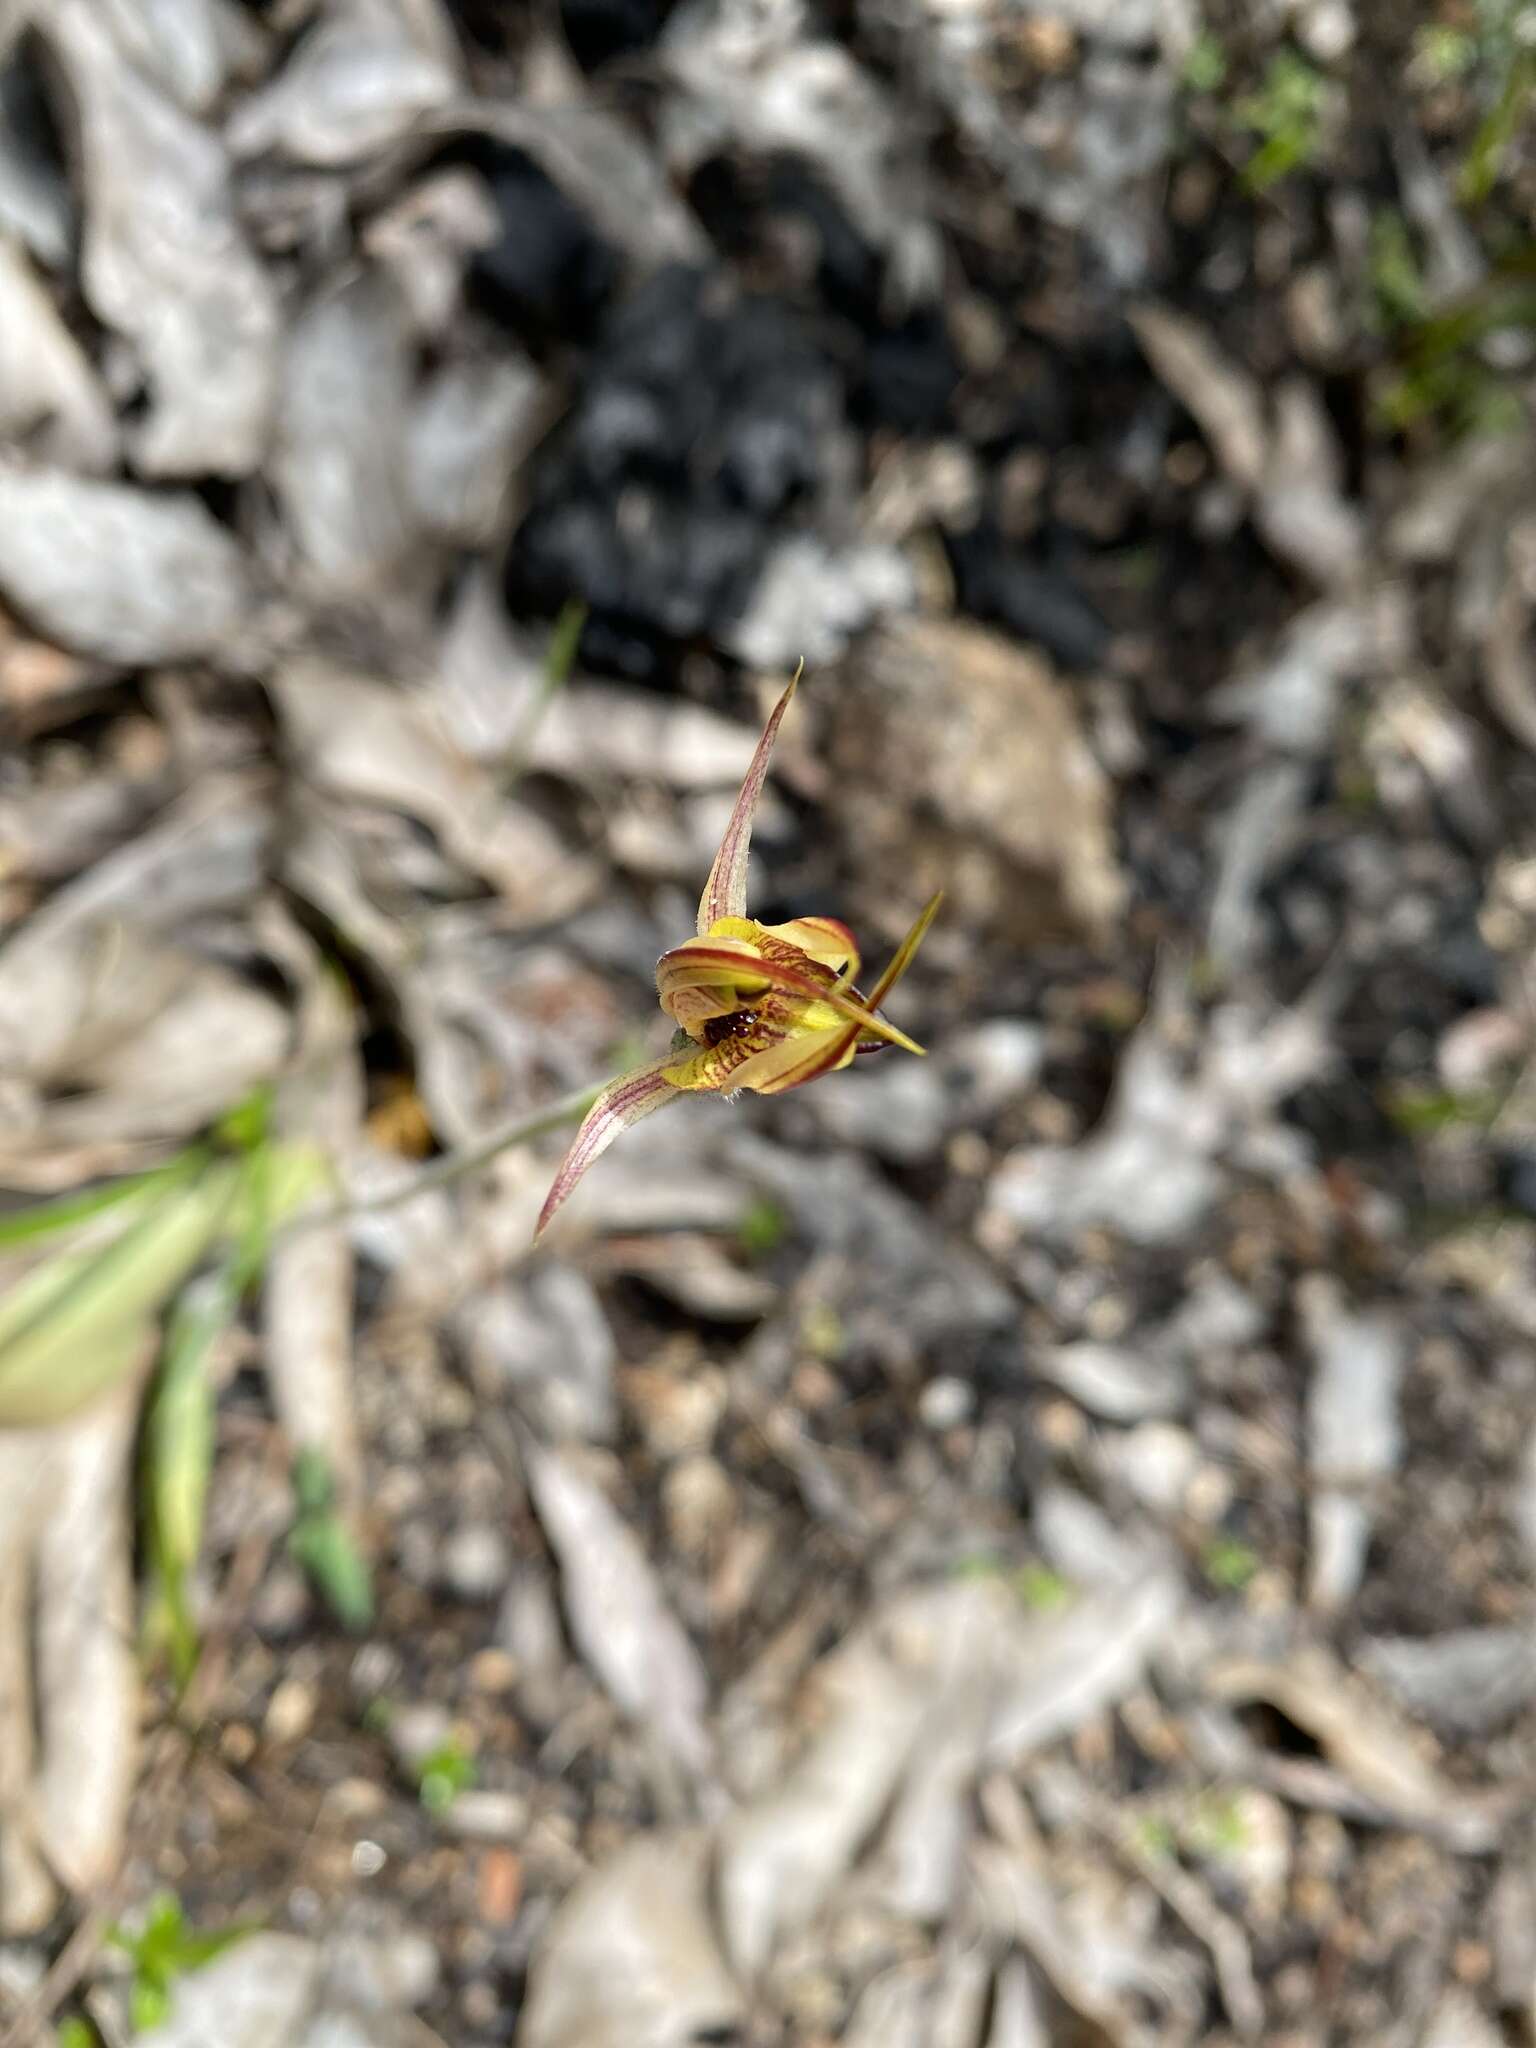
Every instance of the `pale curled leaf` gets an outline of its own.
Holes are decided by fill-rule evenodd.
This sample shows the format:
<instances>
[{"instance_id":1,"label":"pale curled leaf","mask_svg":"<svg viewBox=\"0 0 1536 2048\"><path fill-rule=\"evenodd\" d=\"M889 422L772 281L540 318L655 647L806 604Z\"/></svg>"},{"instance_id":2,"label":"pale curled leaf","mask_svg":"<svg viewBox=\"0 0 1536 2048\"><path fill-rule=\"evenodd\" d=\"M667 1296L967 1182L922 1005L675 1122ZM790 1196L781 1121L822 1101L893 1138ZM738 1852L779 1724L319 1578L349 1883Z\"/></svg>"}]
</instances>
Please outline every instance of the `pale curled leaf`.
<instances>
[{"instance_id":1,"label":"pale curled leaf","mask_svg":"<svg viewBox=\"0 0 1536 2048\"><path fill-rule=\"evenodd\" d=\"M720 917L746 915L746 890L752 822L767 773L778 728L794 696L799 676L787 686L772 712L750 764L701 897L697 923L698 934L705 935Z\"/></svg>"},{"instance_id":2,"label":"pale curled leaf","mask_svg":"<svg viewBox=\"0 0 1536 2048\"><path fill-rule=\"evenodd\" d=\"M270 683L288 737L311 780L328 794L396 808L429 825L452 858L496 887L519 917L544 923L574 908L593 887L593 863L567 852L558 835L532 808L504 798L488 770L459 751L443 731L427 698L317 657L300 657L278 668ZM357 841L349 832L327 850L338 871L326 893L359 896ZM375 914L375 928L386 958L399 951L399 934Z\"/></svg>"},{"instance_id":3,"label":"pale curled leaf","mask_svg":"<svg viewBox=\"0 0 1536 2048\"><path fill-rule=\"evenodd\" d=\"M118 449L117 429L111 406L88 361L54 308L53 302L18 244L0 233L0 437L28 437L30 446L46 461L74 471L105 472L115 465Z\"/></svg>"},{"instance_id":4,"label":"pale curled leaf","mask_svg":"<svg viewBox=\"0 0 1536 2048\"><path fill-rule=\"evenodd\" d=\"M78 109L82 164L87 194L82 280L93 310L106 325L133 339L147 372L151 400L147 416L132 434L136 468L148 476L247 475L265 448L275 380L278 310L273 280L246 243L231 194L224 146L214 133L174 103L123 54L89 0L52 0L39 23L66 74Z\"/></svg>"},{"instance_id":5,"label":"pale curled leaf","mask_svg":"<svg viewBox=\"0 0 1536 2048\"><path fill-rule=\"evenodd\" d=\"M231 647L248 615L249 593L244 565L233 540L192 495L154 495L125 486L8 467L0 470L0 594L40 632L67 648L111 662L138 664L213 656Z\"/></svg>"},{"instance_id":6,"label":"pale curled leaf","mask_svg":"<svg viewBox=\"0 0 1536 2048\"><path fill-rule=\"evenodd\" d=\"M761 1968L782 1935L813 1917L862 1848L873 1851L876 1881L893 1901L936 1915L946 1910L960 1875L969 1799L977 1776L987 1764L1003 1768L1099 1712L1135 1684L1177 1609L1180 1587L1170 1568L1157 1564L1126 1584L1085 1596L1060 1617L1032 1613L1001 1580L959 1580L897 1593L819 1667L812 1681L818 1707L817 1732L803 1753L768 1792L722 1825L719 1892L728 1951L744 1973ZM870 1844L871 1831L884 1816L881 1840Z\"/></svg>"},{"instance_id":7,"label":"pale curled leaf","mask_svg":"<svg viewBox=\"0 0 1536 2048\"><path fill-rule=\"evenodd\" d=\"M638 1837L581 1881L557 1913L538 1948L516 2038L517 2048L683 2048L702 2039L733 2038L746 2013L744 1998L719 1952L708 1909L709 1842L699 1833L662 1833Z\"/></svg>"},{"instance_id":8,"label":"pale curled leaf","mask_svg":"<svg viewBox=\"0 0 1536 2048\"><path fill-rule=\"evenodd\" d=\"M1235 482L1247 490L1258 487L1268 454L1269 439L1262 386L1221 352L1203 327L1170 308L1146 302L1132 308L1127 317L1156 375L1189 411L1208 438L1224 472Z\"/></svg>"},{"instance_id":9,"label":"pale curled leaf","mask_svg":"<svg viewBox=\"0 0 1536 2048\"><path fill-rule=\"evenodd\" d=\"M37 1562L37 1705L43 1754L36 1795L39 1837L50 1865L75 1892L89 1893L113 1873L122 1850L137 1757L139 1699L133 1640L134 1607L129 1477L142 1374L153 1358L156 1336L150 1328L141 1332L136 1355L127 1358L119 1387L89 1412L58 1431L53 1442L49 1516L40 1538Z\"/></svg>"},{"instance_id":10,"label":"pale curled leaf","mask_svg":"<svg viewBox=\"0 0 1536 2048\"><path fill-rule=\"evenodd\" d=\"M406 439L412 379L411 345L403 297L386 273L364 271L304 308L286 339L270 472L303 564L303 582L316 593L335 596L380 589L387 578L402 574L418 532L409 484Z\"/></svg>"},{"instance_id":11,"label":"pale curled leaf","mask_svg":"<svg viewBox=\"0 0 1536 2048\"><path fill-rule=\"evenodd\" d=\"M1298 1306L1312 1361L1306 1412L1308 1463L1314 1484L1309 1511L1309 1604L1327 1610L1341 1609L1353 1598L1363 1579L1369 1542L1377 1516L1370 1490L1395 1470L1403 1455L1403 1429L1399 1409L1407 1353L1406 1332L1399 1319L1386 1309L1355 1313L1328 1275L1309 1275L1298 1290Z\"/></svg>"},{"instance_id":12,"label":"pale curled leaf","mask_svg":"<svg viewBox=\"0 0 1536 2048\"><path fill-rule=\"evenodd\" d=\"M1465 1853L1483 1853L1497 1842L1503 1819L1521 1796L1513 1785L1473 1791L1453 1784L1424 1755L1406 1730L1324 1651L1315 1647L1293 1657L1285 1664L1238 1657L1217 1660L1205 1671L1205 1686L1215 1697L1234 1702L1263 1700L1277 1709L1316 1741L1332 1765L1383 1820L1438 1836Z\"/></svg>"},{"instance_id":13,"label":"pale curled leaf","mask_svg":"<svg viewBox=\"0 0 1536 2048\"><path fill-rule=\"evenodd\" d=\"M434 0L340 0L314 22L296 44L275 79L237 108L228 128L230 147L239 158L275 151L299 163L327 166L350 164L401 139L452 95L457 81L452 33Z\"/></svg>"},{"instance_id":14,"label":"pale curled leaf","mask_svg":"<svg viewBox=\"0 0 1536 2048\"><path fill-rule=\"evenodd\" d=\"M671 1609L638 1539L572 1453L528 1444L524 1453L530 1492L543 1529L560 1564L564 1603L576 1646L619 1707L650 1732L678 1764L693 1777L707 1777L713 1764L713 1743L705 1721L709 1686L699 1657Z\"/></svg>"}]
</instances>

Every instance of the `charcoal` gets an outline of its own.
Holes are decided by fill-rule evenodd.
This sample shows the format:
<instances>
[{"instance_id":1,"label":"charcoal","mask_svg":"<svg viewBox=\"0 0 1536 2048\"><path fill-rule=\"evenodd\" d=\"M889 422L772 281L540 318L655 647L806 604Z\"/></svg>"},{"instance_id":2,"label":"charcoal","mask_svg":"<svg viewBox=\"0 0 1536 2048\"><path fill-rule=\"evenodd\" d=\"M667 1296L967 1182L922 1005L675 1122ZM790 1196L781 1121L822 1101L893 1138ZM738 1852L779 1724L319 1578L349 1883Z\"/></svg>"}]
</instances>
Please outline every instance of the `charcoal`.
<instances>
[{"instance_id":1,"label":"charcoal","mask_svg":"<svg viewBox=\"0 0 1536 2048\"><path fill-rule=\"evenodd\" d=\"M590 73L615 60L635 56L652 46L670 10L671 0L561 0L559 19L572 54L584 72Z\"/></svg>"},{"instance_id":2,"label":"charcoal","mask_svg":"<svg viewBox=\"0 0 1536 2048\"><path fill-rule=\"evenodd\" d=\"M681 265L659 271L610 320L589 360L570 415L533 464L526 511L509 550L505 588L513 613L546 616L574 595L589 607L582 657L596 666L643 678L657 671L671 651L719 636L742 613L772 542L820 494L844 411L840 377L787 305L760 294L723 295L719 283Z\"/></svg>"},{"instance_id":3,"label":"charcoal","mask_svg":"<svg viewBox=\"0 0 1536 2048\"><path fill-rule=\"evenodd\" d=\"M923 305L895 313L887 261L856 226L826 182L802 159L781 151L758 163L721 155L705 160L691 179L688 196L723 254L754 271L786 263L785 250L798 251L802 274L787 281L851 330L839 338L839 353L850 368L850 411L861 423L916 433L937 432L947 423L960 369L940 307Z\"/></svg>"},{"instance_id":4,"label":"charcoal","mask_svg":"<svg viewBox=\"0 0 1536 2048\"><path fill-rule=\"evenodd\" d=\"M467 284L473 302L522 341L538 350L589 340L618 280L620 259L587 218L522 149L478 135L455 145L437 161L467 163L485 178L501 222L502 234L488 249L478 252L470 267Z\"/></svg>"},{"instance_id":5,"label":"charcoal","mask_svg":"<svg viewBox=\"0 0 1536 2048\"><path fill-rule=\"evenodd\" d=\"M1067 570L1048 559L1033 559L1008 543L988 522L970 532L948 536L948 544L960 611L998 623L1023 640L1037 643L1067 669L1089 671L1102 663L1111 639L1109 627Z\"/></svg>"}]
</instances>

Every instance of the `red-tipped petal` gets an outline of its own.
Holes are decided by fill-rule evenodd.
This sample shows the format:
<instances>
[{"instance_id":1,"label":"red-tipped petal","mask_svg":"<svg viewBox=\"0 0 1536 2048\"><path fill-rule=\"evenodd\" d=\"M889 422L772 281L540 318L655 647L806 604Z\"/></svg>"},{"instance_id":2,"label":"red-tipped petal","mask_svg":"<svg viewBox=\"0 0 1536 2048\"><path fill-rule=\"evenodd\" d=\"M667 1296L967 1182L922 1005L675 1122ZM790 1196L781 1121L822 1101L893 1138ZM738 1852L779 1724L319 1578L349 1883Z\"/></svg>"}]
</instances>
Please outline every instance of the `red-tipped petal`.
<instances>
[{"instance_id":1,"label":"red-tipped petal","mask_svg":"<svg viewBox=\"0 0 1536 2048\"><path fill-rule=\"evenodd\" d=\"M795 693L799 677L798 670L773 710L753 757L731 815L700 900L697 929L703 936L717 919L728 916L746 916L746 887L751 829L756 807L763 786L779 725Z\"/></svg>"},{"instance_id":2,"label":"red-tipped petal","mask_svg":"<svg viewBox=\"0 0 1536 2048\"><path fill-rule=\"evenodd\" d=\"M790 1037L751 1055L731 1073L726 1084L728 1090L749 1089L773 1096L809 1082L851 1059L859 1028L839 1025Z\"/></svg>"},{"instance_id":3,"label":"red-tipped petal","mask_svg":"<svg viewBox=\"0 0 1536 2048\"><path fill-rule=\"evenodd\" d=\"M663 1069L675 1062L672 1054L619 1077L601 1092L587 1113L549 1191L539 1217L534 1238L536 1243L586 1171L620 1133L677 1097L677 1090L663 1078Z\"/></svg>"},{"instance_id":4,"label":"red-tipped petal","mask_svg":"<svg viewBox=\"0 0 1536 2048\"><path fill-rule=\"evenodd\" d=\"M855 982L859 973L860 957L852 931L842 921L829 917L812 915L777 925L762 926L761 930L798 948L820 964L831 968L845 985Z\"/></svg>"},{"instance_id":5,"label":"red-tipped petal","mask_svg":"<svg viewBox=\"0 0 1536 2048\"><path fill-rule=\"evenodd\" d=\"M883 1039L920 1055L923 1050L907 1035L874 1014L872 1009L788 964L759 956L755 959L725 942L702 941L694 939L662 956L657 969L657 982L664 1007L669 994L681 988L737 986L748 1001L762 987L771 986L806 999L830 1004L841 1016Z\"/></svg>"}]
</instances>

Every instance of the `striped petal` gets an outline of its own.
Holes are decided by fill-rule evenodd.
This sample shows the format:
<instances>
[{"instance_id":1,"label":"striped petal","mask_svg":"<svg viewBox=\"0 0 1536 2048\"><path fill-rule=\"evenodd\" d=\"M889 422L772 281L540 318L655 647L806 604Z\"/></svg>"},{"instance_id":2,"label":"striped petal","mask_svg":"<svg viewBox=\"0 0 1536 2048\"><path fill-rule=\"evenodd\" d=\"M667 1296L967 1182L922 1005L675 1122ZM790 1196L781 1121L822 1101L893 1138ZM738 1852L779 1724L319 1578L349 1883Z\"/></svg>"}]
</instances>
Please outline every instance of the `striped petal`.
<instances>
[{"instance_id":1,"label":"striped petal","mask_svg":"<svg viewBox=\"0 0 1536 2048\"><path fill-rule=\"evenodd\" d=\"M785 1062L766 1063L757 1071L768 1078L759 1079L752 1060L744 1062L733 1077L732 1086L755 1087L765 1093L780 1093L849 1063L857 1054L879 1050L879 1041L872 1042L861 1028L845 1028L833 1034L813 1034L823 1041L815 1058L804 1071ZM930 899L897 950L869 998L869 1008L873 1011L907 970L942 901L942 890Z\"/></svg>"},{"instance_id":2,"label":"striped petal","mask_svg":"<svg viewBox=\"0 0 1536 2048\"><path fill-rule=\"evenodd\" d=\"M733 987L746 1003L769 986L829 1006L841 1016L887 1042L921 1055L924 1050L904 1033L874 1014L872 1009L788 963L750 954L740 941L694 939L662 956L657 969L657 983L664 1008L675 990ZM892 978L888 972L880 987L888 988Z\"/></svg>"},{"instance_id":3,"label":"striped petal","mask_svg":"<svg viewBox=\"0 0 1536 2048\"><path fill-rule=\"evenodd\" d=\"M761 930L772 937L794 946L819 963L830 968L845 985L851 985L858 977L860 958L853 934L847 925L832 917L808 916L781 924L761 926Z\"/></svg>"},{"instance_id":4,"label":"striped petal","mask_svg":"<svg viewBox=\"0 0 1536 2048\"><path fill-rule=\"evenodd\" d=\"M756 807L766 776L779 725L794 695L799 678L798 670L771 715L753 757L711 869L699 905L697 929L702 936L723 916L744 917L746 913L746 888L751 830Z\"/></svg>"},{"instance_id":5,"label":"striped petal","mask_svg":"<svg viewBox=\"0 0 1536 2048\"><path fill-rule=\"evenodd\" d=\"M587 1170L620 1133L676 1098L677 1090L665 1079L663 1070L674 1062L671 1054L619 1077L599 1095L587 1113L549 1191L536 1226L535 1243Z\"/></svg>"},{"instance_id":6,"label":"striped petal","mask_svg":"<svg viewBox=\"0 0 1536 2048\"><path fill-rule=\"evenodd\" d=\"M728 1089L749 1089L771 1095L786 1092L852 1061L858 1028L838 1025L795 1035L752 1054L729 1075Z\"/></svg>"}]
</instances>

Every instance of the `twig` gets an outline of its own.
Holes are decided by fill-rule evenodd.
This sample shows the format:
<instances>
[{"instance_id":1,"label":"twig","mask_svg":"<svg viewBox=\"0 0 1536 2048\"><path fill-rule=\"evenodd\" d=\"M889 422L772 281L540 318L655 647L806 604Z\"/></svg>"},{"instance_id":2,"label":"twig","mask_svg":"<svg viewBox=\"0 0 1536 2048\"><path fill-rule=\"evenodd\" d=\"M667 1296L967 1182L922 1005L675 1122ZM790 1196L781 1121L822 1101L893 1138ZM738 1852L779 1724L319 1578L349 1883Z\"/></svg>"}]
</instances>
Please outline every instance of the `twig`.
<instances>
[{"instance_id":1,"label":"twig","mask_svg":"<svg viewBox=\"0 0 1536 2048\"><path fill-rule=\"evenodd\" d=\"M357 1216L390 1211L455 1182L485 1166L507 1150L581 1118L591 1106L607 1082L594 1084L528 1116L503 1126L482 1142L451 1152L399 1186L374 1195L345 1201L298 1217L277 1234L279 1241L312 1230L346 1222Z\"/></svg>"}]
</instances>

